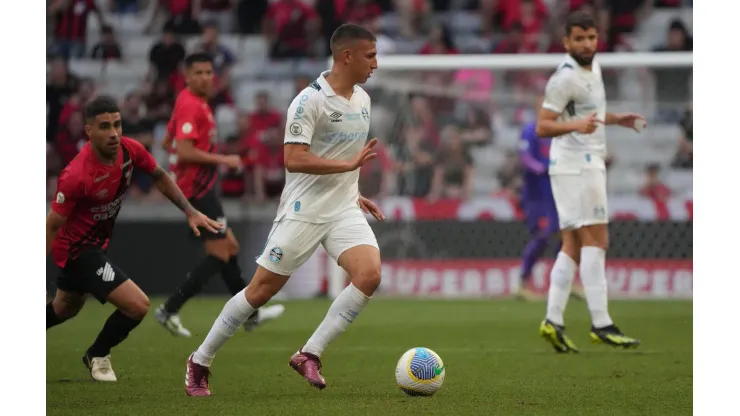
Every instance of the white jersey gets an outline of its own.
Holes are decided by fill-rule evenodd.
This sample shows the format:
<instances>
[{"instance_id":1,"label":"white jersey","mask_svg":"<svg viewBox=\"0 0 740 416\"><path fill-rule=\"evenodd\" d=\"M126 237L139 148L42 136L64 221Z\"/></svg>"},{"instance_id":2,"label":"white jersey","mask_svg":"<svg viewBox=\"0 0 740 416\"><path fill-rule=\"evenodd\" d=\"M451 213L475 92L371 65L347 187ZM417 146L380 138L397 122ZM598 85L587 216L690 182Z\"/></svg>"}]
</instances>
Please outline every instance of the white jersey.
<instances>
[{"instance_id":1,"label":"white jersey","mask_svg":"<svg viewBox=\"0 0 740 416\"><path fill-rule=\"evenodd\" d=\"M337 160L351 160L365 145L368 137L370 121L370 97L361 87L355 86L350 100L336 94L324 78L330 71L326 71L300 93L292 102L287 113L284 144L304 144L310 146L309 151L318 157ZM284 218L313 223L323 223L336 221L361 211L357 203L359 196L358 184L359 169L349 172L326 175L318 175L286 172L286 181L277 214L276 221Z\"/></svg>"},{"instance_id":2,"label":"white jersey","mask_svg":"<svg viewBox=\"0 0 740 416\"><path fill-rule=\"evenodd\" d=\"M559 113L558 121L567 121L584 119L595 112L600 120L604 121L606 114L606 102L605 91L600 66L594 59L590 71L580 66L569 54L564 61L550 78L547 84L543 104L543 108ZM574 132L555 138L551 143L549 174L566 174L579 173L584 169L594 169L605 170L606 146L605 125L599 124L596 130L591 134L583 134Z\"/></svg>"}]
</instances>

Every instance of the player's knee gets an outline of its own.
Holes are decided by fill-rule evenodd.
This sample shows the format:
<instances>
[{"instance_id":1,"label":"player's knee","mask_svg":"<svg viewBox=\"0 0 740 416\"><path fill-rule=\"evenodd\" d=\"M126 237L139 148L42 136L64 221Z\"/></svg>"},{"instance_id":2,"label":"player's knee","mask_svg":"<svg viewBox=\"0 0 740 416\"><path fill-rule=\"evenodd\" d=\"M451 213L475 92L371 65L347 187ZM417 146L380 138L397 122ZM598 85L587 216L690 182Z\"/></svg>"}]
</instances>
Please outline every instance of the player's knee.
<instances>
[{"instance_id":1,"label":"player's knee","mask_svg":"<svg viewBox=\"0 0 740 416\"><path fill-rule=\"evenodd\" d=\"M150 301L148 297L144 295L132 301L121 310L124 314L130 318L137 320L143 320L147 314L149 310L150 305Z\"/></svg>"},{"instance_id":2,"label":"player's knee","mask_svg":"<svg viewBox=\"0 0 740 416\"><path fill-rule=\"evenodd\" d=\"M364 268L356 276L352 276L352 284L366 295L371 296L379 286L381 282L381 270L380 265Z\"/></svg>"},{"instance_id":3,"label":"player's knee","mask_svg":"<svg viewBox=\"0 0 740 416\"><path fill-rule=\"evenodd\" d=\"M206 244L206 253L224 262L228 262L228 261L233 255L229 244L227 240L223 239L224 240L213 240Z\"/></svg>"},{"instance_id":4,"label":"player's knee","mask_svg":"<svg viewBox=\"0 0 740 416\"><path fill-rule=\"evenodd\" d=\"M245 290L247 300L250 305L255 308L259 308L268 302L280 289L283 286L277 281L280 277L273 279L262 279L254 278L250 283Z\"/></svg>"},{"instance_id":5,"label":"player's knee","mask_svg":"<svg viewBox=\"0 0 740 416\"><path fill-rule=\"evenodd\" d=\"M54 310L55 315L56 313L57 318L63 321L70 319L76 316L82 308L83 304L76 302L56 302L53 304Z\"/></svg>"}]
</instances>

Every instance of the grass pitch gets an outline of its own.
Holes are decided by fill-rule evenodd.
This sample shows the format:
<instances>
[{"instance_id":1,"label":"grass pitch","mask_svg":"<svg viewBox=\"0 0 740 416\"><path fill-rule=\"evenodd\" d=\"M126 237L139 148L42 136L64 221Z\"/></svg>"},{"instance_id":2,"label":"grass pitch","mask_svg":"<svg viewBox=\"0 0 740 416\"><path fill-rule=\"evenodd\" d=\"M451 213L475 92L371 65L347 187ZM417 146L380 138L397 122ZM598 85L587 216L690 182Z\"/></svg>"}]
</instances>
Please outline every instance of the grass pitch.
<instances>
[{"instance_id":1,"label":"grass pitch","mask_svg":"<svg viewBox=\"0 0 740 416\"><path fill-rule=\"evenodd\" d=\"M692 415L692 302L610 302L611 315L624 332L644 342L637 351L625 351L588 343L589 321L585 303L572 301L566 316L569 335L582 350L580 354L557 355L538 335L538 326L544 314L545 303L490 301L373 300L354 324L322 356L328 387L322 391L314 390L287 365L291 355L302 346L325 315L330 301L287 301L285 316L250 333L238 332L219 353L212 368L211 398L189 398L184 393L185 362L189 354L200 344L227 298L194 299L182 310L182 321L194 334L191 339L174 338L156 323L151 313L123 344L113 350L112 360L119 382L110 384L93 383L81 362L82 357L113 308L91 301L74 320L47 331L47 415L104 415L108 416L191 415L399 415L410 414L454 416L461 415ZM397 359L408 349L418 346L432 348L443 358L447 373L444 385L435 397L408 398L395 386L394 371ZM153 299L152 310L160 301Z\"/></svg>"}]
</instances>

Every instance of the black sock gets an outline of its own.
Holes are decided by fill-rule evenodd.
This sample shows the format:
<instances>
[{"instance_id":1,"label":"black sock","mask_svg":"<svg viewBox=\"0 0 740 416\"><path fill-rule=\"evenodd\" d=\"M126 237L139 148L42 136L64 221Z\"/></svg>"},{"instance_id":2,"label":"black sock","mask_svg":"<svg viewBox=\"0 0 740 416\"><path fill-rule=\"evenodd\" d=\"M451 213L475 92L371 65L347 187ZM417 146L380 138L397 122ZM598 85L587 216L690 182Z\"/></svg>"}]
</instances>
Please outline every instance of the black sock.
<instances>
[{"instance_id":1,"label":"black sock","mask_svg":"<svg viewBox=\"0 0 740 416\"><path fill-rule=\"evenodd\" d=\"M176 290L164 304L165 310L169 313L177 313L185 302L192 297L196 295L201 291L203 286L209 281L212 276L220 271L224 268L225 263L218 258L208 255L199 265L188 274L187 278Z\"/></svg>"},{"instance_id":2,"label":"black sock","mask_svg":"<svg viewBox=\"0 0 740 416\"><path fill-rule=\"evenodd\" d=\"M246 284L242 276L242 273L239 265L237 256L233 256L224 266L221 271L221 276L229 291L233 295L237 294L245 288Z\"/></svg>"},{"instance_id":3,"label":"black sock","mask_svg":"<svg viewBox=\"0 0 740 416\"><path fill-rule=\"evenodd\" d=\"M130 332L141 323L141 320L132 319L123 314L120 310L116 310L108 319L95 341L87 351L88 357L104 357L110 354L110 349L116 346L126 339Z\"/></svg>"},{"instance_id":4,"label":"black sock","mask_svg":"<svg viewBox=\"0 0 740 416\"><path fill-rule=\"evenodd\" d=\"M60 324L65 321L59 318L55 312L53 306L52 302L48 302L46 309L46 329L53 327Z\"/></svg>"}]
</instances>

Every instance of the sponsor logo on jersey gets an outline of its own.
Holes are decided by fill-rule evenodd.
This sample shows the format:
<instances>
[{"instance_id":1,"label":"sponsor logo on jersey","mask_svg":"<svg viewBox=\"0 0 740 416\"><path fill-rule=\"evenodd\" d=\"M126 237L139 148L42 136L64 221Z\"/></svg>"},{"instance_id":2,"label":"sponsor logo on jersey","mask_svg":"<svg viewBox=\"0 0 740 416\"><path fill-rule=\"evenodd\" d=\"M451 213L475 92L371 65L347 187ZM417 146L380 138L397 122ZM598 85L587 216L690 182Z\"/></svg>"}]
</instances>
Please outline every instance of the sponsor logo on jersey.
<instances>
[{"instance_id":1,"label":"sponsor logo on jersey","mask_svg":"<svg viewBox=\"0 0 740 416\"><path fill-rule=\"evenodd\" d=\"M369 121L369 112L364 106L361 111L362 118L367 122Z\"/></svg>"},{"instance_id":2,"label":"sponsor logo on jersey","mask_svg":"<svg viewBox=\"0 0 740 416\"><path fill-rule=\"evenodd\" d=\"M304 108L305 104L309 98L309 94L305 93L300 97L299 102L294 115L293 120L298 120L302 119L304 111L306 110Z\"/></svg>"},{"instance_id":3,"label":"sponsor logo on jersey","mask_svg":"<svg viewBox=\"0 0 740 416\"><path fill-rule=\"evenodd\" d=\"M355 141L359 140L364 141L368 138L368 132L355 132L335 131L333 132L324 133L320 138L321 141L326 143L335 144L340 142L351 141Z\"/></svg>"},{"instance_id":4,"label":"sponsor logo on jersey","mask_svg":"<svg viewBox=\"0 0 740 416\"><path fill-rule=\"evenodd\" d=\"M96 196L101 199L108 195L108 189L103 189L97 193Z\"/></svg>"},{"instance_id":5,"label":"sponsor logo on jersey","mask_svg":"<svg viewBox=\"0 0 740 416\"><path fill-rule=\"evenodd\" d=\"M334 112L329 115L329 116L331 120L329 120L333 123L342 122L341 117L342 117L342 113L338 112Z\"/></svg>"},{"instance_id":6,"label":"sponsor logo on jersey","mask_svg":"<svg viewBox=\"0 0 740 416\"><path fill-rule=\"evenodd\" d=\"M103 180L104 180L110 176L110 174L108 171L107 173L101 176L94 178L94 182L97 183Z\"/></svg>"}]
</instances>

